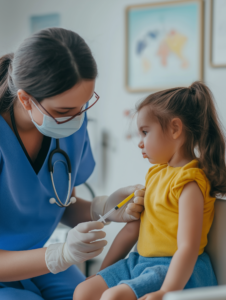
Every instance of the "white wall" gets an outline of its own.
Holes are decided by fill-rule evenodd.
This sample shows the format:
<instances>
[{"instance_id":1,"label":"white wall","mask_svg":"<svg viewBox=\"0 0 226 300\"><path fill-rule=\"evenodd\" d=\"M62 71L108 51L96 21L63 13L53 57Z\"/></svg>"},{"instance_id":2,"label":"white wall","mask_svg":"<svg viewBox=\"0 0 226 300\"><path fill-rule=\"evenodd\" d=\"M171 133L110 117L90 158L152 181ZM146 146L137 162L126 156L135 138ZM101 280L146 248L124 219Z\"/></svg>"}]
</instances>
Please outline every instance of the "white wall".
<instances>
[{"instance_id":1,"label":"white wall","mask_svg":"<svg viewBox=\"0 0 226 300\"><path fill-rule=\"evenodd\" d=\"M9 52L14 51L21 41L30 34L29 19L30 15L36 15L50 13L61 13L61 26L79 33L86 41L92 50L98 65L99 73L96 86L96 91L101 97L98 104L94 107L90 115L99 119L98 132L105 130L109 131L112 138L111 143L116 149L114 150L108 149L108 169L105 186L96 188L96 192L108 194L122 186L138 183L144 184L144 177L149 167L148 161L144 161L136 144L132 141L127 141L124 137L129 124L122 113L124 109L133 108L136 102L146 96L146 93L135 94L131 94L127 92L124 86L125 62L124 56L125 36L125 30L124 26L125 20L125 7L132 4L156 2L152 0L147 1L143 0L60 0L0 0L0 55ZM210 3L210 0L205 0L205 36L204 59L204 79L207 84L212 90L215 96L220 114L225 126L226 120L224 113L226 110L226 97L225 93L226 77L226 68L218 69L211 68L209 62ZM108 235L108 239L112 240L121 225L112 225L106 228Z\"/></svg>"}]
</instances>

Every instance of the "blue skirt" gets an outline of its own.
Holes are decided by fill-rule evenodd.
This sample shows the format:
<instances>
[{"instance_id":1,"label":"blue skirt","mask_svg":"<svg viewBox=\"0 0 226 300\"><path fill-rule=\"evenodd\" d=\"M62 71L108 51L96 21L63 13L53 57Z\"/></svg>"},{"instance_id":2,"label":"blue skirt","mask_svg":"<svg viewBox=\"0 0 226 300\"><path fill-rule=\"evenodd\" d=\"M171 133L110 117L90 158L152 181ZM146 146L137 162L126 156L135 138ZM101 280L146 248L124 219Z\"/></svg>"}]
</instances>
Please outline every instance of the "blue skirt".
<instances>
[{"instance_id":1,"label":"blue skirt","mask_svg":"<svg viewBox=\"0 0 226 300\"><path fill-rule=\"evenodd\" d=\"M154 292L160 289L162 285L169 267L172 257L143 257L136 252L132 252L127 259L123 259L111 266L96 274L102 276L109 288L122 284L127 284L134 292L137 298L139 298L149 293ZM208 254L204 252L203 254L199 255L192 274L184 289L194 288L198 287L215 286L217 285L217 280L212 267Z\"/></svg>"}]
</instances>

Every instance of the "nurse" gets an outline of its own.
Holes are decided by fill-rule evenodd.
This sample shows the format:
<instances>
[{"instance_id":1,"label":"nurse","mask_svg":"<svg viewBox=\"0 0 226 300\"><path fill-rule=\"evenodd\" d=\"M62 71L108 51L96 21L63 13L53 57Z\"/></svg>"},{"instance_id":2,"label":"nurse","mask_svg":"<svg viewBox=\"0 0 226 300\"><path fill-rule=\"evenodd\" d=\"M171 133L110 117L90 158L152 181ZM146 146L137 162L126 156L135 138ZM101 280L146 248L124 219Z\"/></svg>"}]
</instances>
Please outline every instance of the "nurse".
<instances>
[{"instance_id":1,"label":"nurse","mask_svg":"<svg viewBox=\"0 0 226 300\"><path fill-rule=\"evenodd\" d=\"M127 208L122 208L114 213L108 221L129 222L139 217L143 207L143 192L139 185L119 189L110 196L97 197L91 202L78 198L75 203L63 208L49 201L52 197L56 199L48 167L49 154L57 147L58 138L60 147L69 157L72 166L70 195L75 197L75 187L85 182L94 170L94 162L87 132L87 118L85 110L89 109L99 97L94 91L97 74L96 64L89 48L79 35L71 31L59 28L51 28L41 31L26 39L15 53L6 55L0 58L0 250L0 300L23 299L35 300L60 299L64 300L71 299L76 285L85 279L74 264L90 259L100 254L106 244L104 232L100 230L104 226L97 219L134 191L136 196ZM56 152L51 160L54 167L53 179L59 199L65 204L68 187L68 171L67 162L62 154ZM60 221L72 228L69 232L65 242L42 248Z\"/></svg>"}]
</instances>

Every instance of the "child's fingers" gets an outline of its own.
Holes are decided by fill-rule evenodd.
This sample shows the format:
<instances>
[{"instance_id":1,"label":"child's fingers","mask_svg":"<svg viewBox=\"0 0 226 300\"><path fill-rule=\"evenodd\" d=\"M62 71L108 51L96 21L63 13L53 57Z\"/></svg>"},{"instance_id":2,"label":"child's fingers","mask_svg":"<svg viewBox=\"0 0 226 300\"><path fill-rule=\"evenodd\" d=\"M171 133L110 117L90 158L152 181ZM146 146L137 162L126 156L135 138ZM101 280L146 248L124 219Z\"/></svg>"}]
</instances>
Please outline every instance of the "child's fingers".
<instances>
[{"instance_id":1,"label":"child's fingers","mask_svg":"<svg viewBox=\"0 0 226 300\"><path fill-rule=\"evenodd\" d=\"M140 218L140 214L143 210L143 206L132 203L131 203L127 206L126 211L126 213L130 215L131 217L132 215L135 219L139 219Z\"/></svg>"},{"instance_id":2,"label":"child's fingers","mask_svg":"<svg viewBox=\"0 0 226 300\"><path fill-rule=\"evenodd\" d=\"M133 203L129 203L127 206L127 209L125 210L130 209L128 210L136 212L141 213L142 212L144 208L143 205L141 205Z\"/></svg>"},{"instance_id":3,"label":"child's fingers","mask_svg":"<svg viewBox=\"0 0 226 300\"><path fill-rule=\"evenodd\" d=\"M140 197L144 197L145 193L145 191L143 190L136 190L134 193L136 198L137 196Z\"/></svg>"},{"instance_id":4,"label":"child's fingers","mask_svg":"<svg viewBox=\"0 0 226 300\"><path fill-rule=\"evenodd\" d=\"M135 197L134 199L134 203L138 205L144 205L144 198L142 197Z\"/></svg>"}]
</instances>

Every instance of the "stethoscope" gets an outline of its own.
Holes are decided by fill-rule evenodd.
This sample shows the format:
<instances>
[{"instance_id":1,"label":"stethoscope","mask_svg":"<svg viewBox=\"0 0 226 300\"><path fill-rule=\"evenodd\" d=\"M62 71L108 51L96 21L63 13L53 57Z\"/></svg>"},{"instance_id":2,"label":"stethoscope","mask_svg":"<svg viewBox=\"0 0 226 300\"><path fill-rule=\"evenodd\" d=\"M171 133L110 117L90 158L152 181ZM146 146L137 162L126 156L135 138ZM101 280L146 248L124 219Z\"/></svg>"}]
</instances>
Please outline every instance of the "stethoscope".
<instances>
[{"instance_id":1,"label":"stethoscope","mask_svg":"<svg viewBox=\"0 0 226 300\"><path fill-rule=\"evenodd\" d=\"M48 159L48 167L50 174L52 184L55 195L57 199L57 200L54 198L50 198L49 202L51 203L49 204L56 204L60 207L67 207L71 204L75 203L77 198L73 197L70 198L71 186L71 163L69 157L66 152L61 149L60 150L59 139L56 139L56 149L52 151L51 152ZM52 165L52 158L54 154L58 153L62 154L65 158L67 162L66 164L65 161L61 160L60 161L65 164L66 168L68 172L68 188L66 200L64 204L61 201L56 190L53 177L55 163L59 161L59 160L53 163Z\"/></svg>"}]
</instances>

